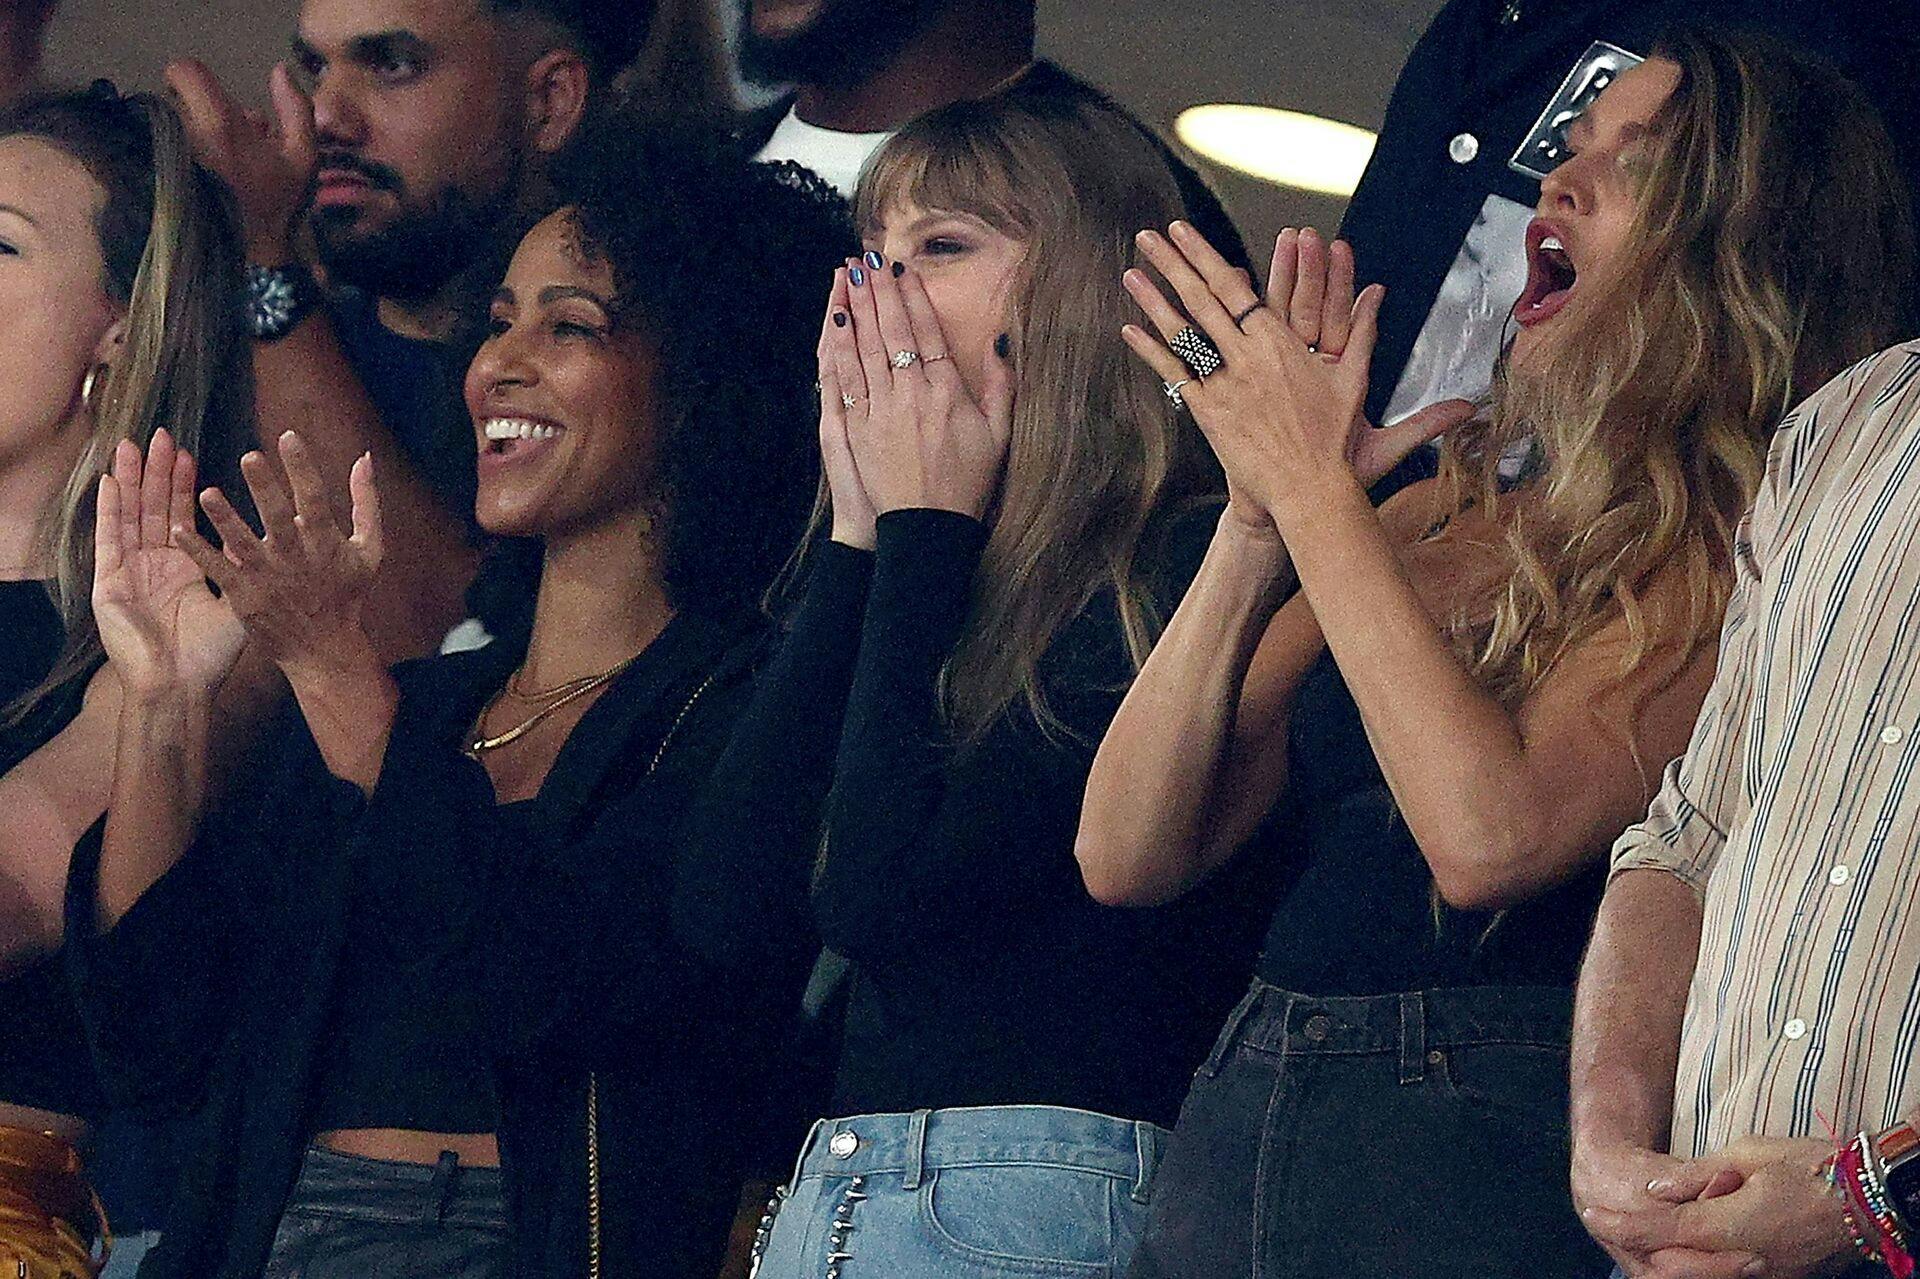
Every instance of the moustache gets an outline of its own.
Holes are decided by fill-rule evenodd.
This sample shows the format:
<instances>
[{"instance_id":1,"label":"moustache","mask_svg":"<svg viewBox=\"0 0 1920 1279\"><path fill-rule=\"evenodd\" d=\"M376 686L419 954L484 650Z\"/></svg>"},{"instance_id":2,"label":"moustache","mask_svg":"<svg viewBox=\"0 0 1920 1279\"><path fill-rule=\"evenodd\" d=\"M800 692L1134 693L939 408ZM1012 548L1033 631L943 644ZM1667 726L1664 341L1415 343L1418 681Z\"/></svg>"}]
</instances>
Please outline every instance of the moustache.
<instances>
[{"instance_id":1,"label":"moustache","mask_svg":"<svg viewBox=\"0 0 1920 1279\"><path fill-rule=\"evenodd\" d=\"M404 182L398 172L380 163L364 159L352 153L343 151L321 151L314 170L316 175L323 172L341 172L354 174L375 188L399 192Z\"/></svg>"}]
</instances>

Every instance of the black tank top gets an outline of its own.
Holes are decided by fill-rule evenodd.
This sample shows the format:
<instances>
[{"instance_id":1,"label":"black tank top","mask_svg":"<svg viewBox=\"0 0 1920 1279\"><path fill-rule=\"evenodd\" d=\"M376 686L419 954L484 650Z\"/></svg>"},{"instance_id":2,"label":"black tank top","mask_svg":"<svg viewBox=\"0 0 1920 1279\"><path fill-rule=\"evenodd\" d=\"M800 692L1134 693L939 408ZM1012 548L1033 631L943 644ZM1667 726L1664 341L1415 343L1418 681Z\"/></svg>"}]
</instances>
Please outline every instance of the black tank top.
<instances>
[{"instance_id":1,"label":"black tank top","mask_svg":"<svg viewBox=\"0 0 1920 1279\"><path fill-rule=\"evenodd\" d=\"M86 1045L78 1013L65 979L63 961L58 952L42 957L0 983L0 1102L91 1119L98 1119L105 1105ZM51 669L64 643L64 631L46 583L37 581L0 581L0 707L5 707L41 681ZM79 711L86 681L83 676L44 699L22 723L0 730L0 776L62 731Z\"/></svg>"},{"instance_id":2,"label":"black tank top","mask_svg":"<svg viewBox=\"0 0 1920 1279\"><path fill-rule=\"evenodd\" d=\"M1439 901L1429 868L1394 804L1363 730L1358 711L1334 662L1325 655L1304 680L1290 723L1290 786L1263 833L1285 870L1280 899L1272 918L1258 971L1264 982L1299 993L1327 996L1365 996L1450 987L1495 985L1572 986L1605 882L1605 860L1533 900L1500 912L1455 910Z\"/></svg>"}]
</instances>

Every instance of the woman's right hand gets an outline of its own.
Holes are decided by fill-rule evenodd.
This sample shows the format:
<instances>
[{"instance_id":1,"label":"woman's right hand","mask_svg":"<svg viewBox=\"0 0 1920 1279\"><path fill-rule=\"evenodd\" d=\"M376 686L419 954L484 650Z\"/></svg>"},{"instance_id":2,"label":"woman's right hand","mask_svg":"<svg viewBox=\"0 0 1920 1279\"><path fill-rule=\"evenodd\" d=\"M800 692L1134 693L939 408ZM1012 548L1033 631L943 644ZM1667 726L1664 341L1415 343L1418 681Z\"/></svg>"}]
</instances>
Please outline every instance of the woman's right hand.
<instances>
[{"instance_id":1,"label":"woman's right hand","mask_svg":"<svg viewBox=\"0 0 1920 1279\"><path fill-rule=\"evenodd\" d=\"M859 549L872 550L876 543L874 506L859 478L848 434L849 414L864 404L867 386L856 355L851 348L848 269L844 267L836 271L817 352L820 390L820 438L823 472L827 481L831 504L832 540Z\"/></svg>"},{"instance_id":2,"label":"woman's right hand","mask_svg":"<svg viewBox=\"0 0 1920 1279\"><path fill-rule=\"evenodd\" d=\"M101 476L97 494L92 608L102 644L125 696L138 702L176 693L198 698L209 698L237 662L246 634L227 601L214 596L203 573L176 536L181 525L192 526L195 462L163 428L155 433L144 462L137 446L124 440L116 447L111 473Z\"/></svg>"},{"instance_id":3,"label":"woman's right hand","mask_svg":"<svg viewBox=\"0 0 1920 1279\"><path fill-rule=\"evenodd\" d=\"M940 509L984 519L1001 482L1011 437L1014 396L1012 364L1004 336L986 362L978 400L957 371L950 344L917 273L871 254L856 270L862 272L848 292L848 325L836 326L831 338L843 387L856 372L861 380L847 418L847 440L864 490L877 514L903 509Z\"/></svg>"},{"instance_id":4,"label":"woman's right hand","mask_svg":"<svg viewBox=\"0 0 1920 1279\"><path fill-rule=\"evenodd\" d=\"M181 547L220 588L251 636L297 687L303 674L329 677L343 671L383 673L385 669L361 626L362 609L381 557L380 515L370 455L356 460L349 475L350 527L344 526L309 450L291 430L280 437L277 448L287 478L284 485L258 451L243 456L240 466L267 535L256 536L217 487L205 490L200 503L223 542L217 551L183 519L173 531Z\"/></svg>"}]
</instances>

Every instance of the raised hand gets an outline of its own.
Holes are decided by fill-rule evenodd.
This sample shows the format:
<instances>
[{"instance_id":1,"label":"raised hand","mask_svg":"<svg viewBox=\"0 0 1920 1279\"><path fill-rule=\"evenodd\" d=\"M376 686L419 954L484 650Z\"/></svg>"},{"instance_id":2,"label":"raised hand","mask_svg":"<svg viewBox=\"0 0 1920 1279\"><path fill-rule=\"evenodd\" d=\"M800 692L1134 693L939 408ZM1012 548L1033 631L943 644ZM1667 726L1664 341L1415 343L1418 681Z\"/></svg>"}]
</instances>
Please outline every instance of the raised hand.
<instances>
[{"instance_id":1,"label":"raised hand","mask_svg":"<svg viewBox=\"0 0 1920 1279\"><path fill-rule=\"evenodd\" d=\"M821 393L820 436L823 469L831 500L832 540L870 551L875 545L875 510L859 477L848 435L848 418L857 409L865 410L867 385L850 332L848 269L844 267L836 271L817 352Z\"/></svg>"},{"instance_id":2,"label":"raised hand","mask_svg":"<svg viewBox=\"0 0 1920 1279\"><path fill-rule=\"evenodd\" d=\"M305 202L317 163L312 103L298 87L285 63L277 64L268 82L274 116L238 105L204 64L191 59L169 63L164 75L177 100L185 126L199 162L226 182L236 198L250 259L268 266L292 260L293 230Z\"/></svg>"},{"instance_id":3,"label":"raised hand","mask_svg":"<svg viewBox=\"0 0 1920 1279\"><path fill-rule=\"evenodd\" d=\"M369 455L357 459L349 475L350 527L343 526L309 450L291 430L280 437L277 448L288 481L283 484L262 454L253 451L242 458L241 468L266 532L256 537L217 487L201 493L201 505L223 542L217 551L184 523L173 531L184 552L218 585L249 633L298 688L301 675L325 675L345 669L383 671L361 626L362 609L381 557L379 506Z\"/></svg>"},{"instance_id":4,"label":"raised hand","mask_svg":"<svg viewBox=\"0 0 1920 1279\"><path fill-rule=\"evenodd\" d=\"M1148 230L1139 237L1140 248L1173 288L1181 307L1173 306L1144 271L1129 270L1124 284L1161 335L1159 341L1134 324L1122 330L1130 349L1168 383L1185 380L1181 394L1223 464L1236 514L1281 522L1304 515L1323 485L1343 482L1369 488L1416 448L1472 416L1473 404L1447 400L1386 429L1372 428L1363 411L1383 289L1373 285L1354 297L1352 251L1341 242L1328 249L1314 232L1283 232L1276 245L1268 297L1261 299L1244 271L1231 267L1190 225L1178 221L1165 236ZM1222 352L1224 366L1201 380L1164 344L1191 322Z\"/></svg>"},{"instance_id":5,"label":"raised hand","mask_svg":"<svg viewBox=\"0 0 1920 1279\"><path fill-rule=\"evenodd\" d=\"M135 700L167 694L210 695L235 665L246 636L228 603L213 596L203 573L179 543L176 530L193 522L195 462L163 429L155 433L145 460L131 441L121 441L115 452L111 474L101 476L97 494L92 608L102 644L126 695Z\"/></svg>"},{"instance_id":6,"label":"raised hand","mask_svg":"<svg viewBox=\"0 0 1920 1279\"><path fill-rule=\"evenodd\" d=\"M1010 439L1014 395L1011 365L1004 355L989 359L980 401L976 401L955 368L945 335L918 275L900 264L848 267L848 323L830 333L837 369L853 361L864 381L866 395L846 410L846 434L859 479L877 514L905 508L943 509L983 518L998 487Z\"/></svg>"}]
</instances>

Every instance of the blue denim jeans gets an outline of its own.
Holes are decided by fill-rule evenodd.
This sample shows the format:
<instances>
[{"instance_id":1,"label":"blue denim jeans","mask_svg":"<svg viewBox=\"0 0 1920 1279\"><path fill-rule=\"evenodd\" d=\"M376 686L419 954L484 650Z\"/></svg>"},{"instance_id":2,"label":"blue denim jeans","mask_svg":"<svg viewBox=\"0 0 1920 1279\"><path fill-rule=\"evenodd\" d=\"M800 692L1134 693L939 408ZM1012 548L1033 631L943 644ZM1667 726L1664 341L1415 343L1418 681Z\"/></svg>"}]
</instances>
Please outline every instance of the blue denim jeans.
<instances>
[{"instance_id":1,"label":"blue denim jeans","mask_svg":"<svg viewBox=\"0 0 1920 1279\"><path fill-rule=\"evenodd\" d=\"M282 1218L263 1279L504 1279L509 1270L508 1237L499 1169L457 1166L449 1153L437 1167L381 1161L313 1147L306 1153L298 1182Z\"/></svg>"},{"instance_id":2,"label":"blue denim jeans","mask_svg":"<svg viewBox=\"0 0 1920 1279\"><path fill-rule=\"evenodd\" d=\"M1318 998L1255 982L1196 1076L1160 1171L1149 1225L1129 1279L1599 1279L1609 1265L1574 1213L1569 1186L1568 1053L1571 995L1564 989L1507 987L1424 991L1365 998Z\"/></svg>"},{"instance_id":3,"label":"blue denim jeans","mask_svg":"<svg viewBox=\"0 0 1920 1279\"><path fill-rule=\"evenodd\" d=\"M755 1279L1114 1279L1123 1274L1144 1224L1149 1189L1166 1133L1150 1124L1055 1107L1007 1106L854 1117L816 1122L804 1146L792 1181L771 1203L755 1251Z\"/></svg>"}]
</instances>

